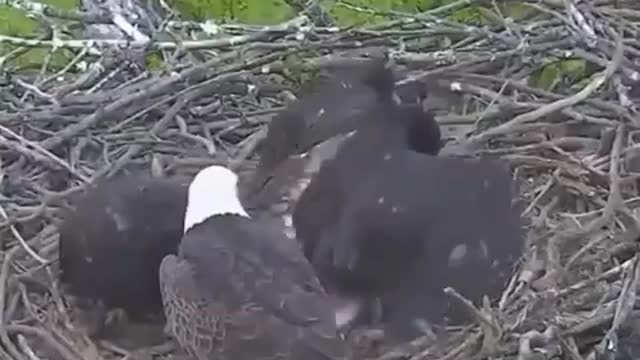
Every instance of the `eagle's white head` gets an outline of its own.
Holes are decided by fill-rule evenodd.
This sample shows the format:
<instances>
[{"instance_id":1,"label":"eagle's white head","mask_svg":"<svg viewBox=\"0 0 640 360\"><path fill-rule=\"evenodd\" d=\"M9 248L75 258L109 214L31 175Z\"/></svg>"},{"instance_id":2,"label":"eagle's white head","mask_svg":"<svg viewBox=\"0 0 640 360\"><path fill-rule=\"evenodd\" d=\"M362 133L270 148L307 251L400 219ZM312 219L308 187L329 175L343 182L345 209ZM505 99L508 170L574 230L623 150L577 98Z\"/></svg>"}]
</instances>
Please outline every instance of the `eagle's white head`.
<instances>
[{"instance_id":1,"label":"eagle's white head","mask_svg":"<svg viewBox=\"0 0 640 360\"><path fill-rule=\"evenodd\" d=\"M231 170L223 166L213 165L199 171L192 181L189 187L187 204L184 222L184 234L195 225L204 221L213 216L227 214L231 214L250 217L239 200L237 187L238 181L238 175Z\"/></svg>"}]
</instances>

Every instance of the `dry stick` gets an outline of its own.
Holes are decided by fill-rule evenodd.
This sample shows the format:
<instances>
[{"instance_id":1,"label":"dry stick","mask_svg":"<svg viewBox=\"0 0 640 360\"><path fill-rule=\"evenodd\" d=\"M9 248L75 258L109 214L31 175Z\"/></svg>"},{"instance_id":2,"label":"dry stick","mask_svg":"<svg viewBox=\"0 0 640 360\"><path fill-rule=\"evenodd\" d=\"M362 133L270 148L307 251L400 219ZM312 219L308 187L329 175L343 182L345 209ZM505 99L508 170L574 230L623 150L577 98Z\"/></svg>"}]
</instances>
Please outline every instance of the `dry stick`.
<instances>
[{"instance_id":1,"label":"dry stick","mask_svg":"<svg viewBox=\"0 0 640 360\"><path fill-rule=\"evenodd\" d=\"M190 133L187 126L185 119L178 115L174 117L179 129L179 135L189 140L202 144L207 150L207 155L212 156L216 153L216 147L214 143L210 140L204 137Z\"/></svg>"},{"instance_id":2,"label":"dry stick","mask_svg":"<svg viewBox=\"0 0 640 360\"><path fill-rule=\"evenodd\" d=\"M493 82L504 84L508 84L508 87L517 90L535 95L539 97L545 97L552 100L560 100L564 98L564 96L542 89L530 87L525 84L494 76L469 73L465 72L462 72L456 75L467 78ZM589 98L591 99L585 99L585 103L603 111L609 111L626 118L630 121L632 120L627 109L617 104L599 99ZM614 123L606 119L602 119L603 122L608 123ZM569 108L563 110L571 112ZM602 65L606 67L606 64Z\"/></svg>"},{"instance_id":3,"label":"dry stick","mask_svg":"<svg viewBox=\"0 0 640 360\"><path fill-rule=\"evenodd\" d=\"M568 107L573 106L585 100L601 86L608 81L619 67L622 61L625 47L620 36L616 32L616 48L612 59L607 66L605 70L580 91L573 95L563 99L550 103L530 112L519 115L507 122L485 131L479 134L469 137L468 144L472 146L476 146L495 136L505 134L511 132L514 127L540 118L554 113Z\"/></svg>"},{"instance_id":4,"label":"dry stick","mask_svg":"<svg viewBox=\"0 0 640 360\"><path fill-rule=\"evenodd\" d=\"M633 309L636 299L636 294L640 277L640 254L635 254L633 261L633 265L627 268L625 272L625 278L622 290L617 300L615 314L610 328L595 350L603 354L609 352L615 354L618 346L618 337L617 332L623 322L627 320Z\"/></svg>"},{"instance_id":5,"label":"dry stick","mask_svg":"<svg viewBox=\"0 0 640 360\"><path fill-rule=\"evenodd\" d=\"M150 97L162 94L166 91L173 85L181 80L181 77L173 77L163 80L159 80L157 85L148 89L148 91L140 91L132 95L123 97L106 106L101 105L94 113L86 117L79 122L70 125L48 138L40 142L43 149L52 149L58 146L77 135L79 133L88 129L98 123L106 117L136 102L142 102Z\"/></svg>"},{"instance_id":6,"label":"dry stick","mask_svg":"<svg viewBox=\"0 0 640 360\"><path fill-rule=\"evenodd\" d=\"M616 211L625 207L620 187L620 178L619 173L620 155L622 151L625 131L624 125L620 124L616 130L616 135L612 149L610 161L609 180L610 184L609 195L605 206L600 217L592 222L584 229L578 231L562 239L566 241L574 239L578 236L591 234L597 231L610 222L615 215ZM578 256L587 252L581 249L564 265L564 271L568 271L569 267L578 260ZM590 242L584 246L588 247L594 243Z\"/></svg>"},{"instance_id":7,"label":"dry stick","mask_svg":"<svg viewBox=\"0 0 640 360\"><path fill-rule=\"evenodd\" d=\"M244 70L235 71L231 68L224 73L184 90L173 96L177 99L174 104L161 120L154 125L151 130L149 136L153 137L167 128L170 120L172 120L178 115L179 111L187 105L204 86L237 78L246 74ZM108 166L94 174L93 179L97 178L108 172L108 176L111 176L126 164L130 160L138 154L143 148L140 144L135 144L130 146L125 154L117 160L116 164L112 166ZM178 121L184 125L181 130L182 134L190 135L184 121ZM261 60L259 59L247 66L258 66Z\"/></svg>"},{"instance_id":8,"label":"dry stick","mask_svg":"<svg viewBox=\"0 0 640 360\"><path fill-rule=\"evenodd\" d=\"M602 280L608 279L618 275L625 271L629 267L633 265L633 259L630 259L621 264L610 269L603 273L591 278L578 282L558 291L554 294L556 298L567 296L574 292L578 291L591 286ZM549 290L548 293L554 292L553 290Z\"/></svg>"},{"instance_id":9,"label":"dry stick","mask_svg":"<svg viewBox=\"0 0 640 360\"><path fill-rule=\"evenodd\" d=\"M489 327L492 331L496 333L500 333L500 330L492 320L474 306L474 304L459 293L454 289L450 287L446 287L444 290L445 294L450 296L454 298L470 312L476 320L477 322L485 325Z\"/></svg>"},{"instance_id":10,"label":"dry stick","mask_svg":"<svg viewBox=\"0 0 640 360\"><path fill-rule=\"evenodd\" d=\"M0 131L6 134L15 139L28 149L33 149L37 153L41 154L47 158L51 160L56 164L60 166L79 179L85 181L88 179L73 169L69 164L52 153L45 148L41 146L34 142L30 141L19 135L10 129L4 126L0 126Z\"/></svg>"},{"instance_id":11,"label":"dry stick","mask_svg":"<svg viewBox=\"0 0 640 360\"><path fill-rule=\"evenodd\" d=\"M30 360L40 360L33 350L29 345L25 338L22 334L18 334L17 338L18 342L19 345L22 350L27 356Z\"/></svg>"},{"instance_id":12,"label":"dry stick","mask_svg":"<svg viewBox=\"0 0 640 360\"><path fill-rule=\"evenodd\" d=\"M425 335L407 343L398 346L388 351L375 359L376 360L383 360L406 359L413 351L414 353L409 360L418 360L426 358L433 350L434 346L429 346L433 341L431 336ZM460 339L465 338L466 340L460 345L451 350L448 354L441 358L440 360L454 358L468 347L479 341L480 335L478 332L468 335L469 331L468 327L466 330L456 335L455 339ZM424 347L424 350L418 351L418 350Z\"/></svg>"},{"instance_id":13,"label":"dry stick","mask_svg":"<svg viewBox=\"0 0 640 360\"><path fill-rule=\"evenodd\" d=\"M472 346L480 340L481 334L477 333L470 336L461 344L453 349L447 354L439 358L438 360L446 360L455 359ZM421 360L425 358L428 352L424 352L412 357L410 360Z\"/></svg>"},{"instance_id":14,"label":"dry stick","mask_svg":"<svg viewBox=\"0 0 640 360\"><path fill-rule=\"evenodd\" d=\"M535 359L536 357L532 349L531 343L535 341L540 342L547 344L551 342L557 335L557 331L554 326L550 326L542 333L535 330L532 330L524 334L520 337L518 355L517 360L524 360Z\"/></svg>"},{"instance_id":15,"label":"dry stick","mask_svg":"<svg viewBox=\"0 0 640 360\"><path fill-rule=\"evenodd\" d=\"M66 360L82 360L74 355L53 337L53 335L42 329L31 326L23 325L13 324L7 326L7 331L11 333L21 333L39 337L52 347Z\"/></svg>"},{"instance_id":16,"label":"dry stick","mask_svg":"<svg viewBox=\"0 0 640 360\"><path fill-rule=\"evenodd\" d=\"M566 263L565 268L567 271L574 264L591 249L602 243L606 240L610 238L608 233L606 231L602 231L590 241L573 254Z\"/></svg>"},{"instance_id":17,"label":"dry stick","mask_svg":"<svg viewBox=\"0 0 640 360\"><path fill-rule=\"evenodd\" d=\"M262 140L266 137L267 132L267 128L266 126L261 129L255 132L243 141L244 144L236 154L236 156L230 161L229 167L233 170L237 170L243 163L254 151Z\"/></svg>"},{"instance_id":18,"label":"dry stick","mask_svg":"<svg viewBox=\"0 0 640 360\"><path fill-rule=\"evenodd\" d=\"M173 105L158 122L156 122L149 132L148 138L156 136L167 128L170 122L176 115L187 103L185 97L179 97ZM107 168L97 172L94 174L94 178L100 176L106 172L108 177L112 176L114 174L124 166L143 149L143 146L139 144L131 144L128 148L125 154L120 157L112 166L107 166Z\"/></svg>"},{"instance_id":19,"label":"dry stick","mask_svg":"<svg viewBox=\"0 0 640 360\"><path fill-rule=\"evenodd\" d=\"M180 75L171 77L164 80L156 80L156 83L145 91L141 90L133 94L121 98L108 105L98 108L95 113L86 117L79 122L68 126L54 135L42 141L41 146L46 149L51 149L74 137L79 133L86 130L101 121L105 117L136 102L142 102L151 97L161 95L168 91L174 85L180 82L197 77L200 72L204 71L209 67L218 65L223 57L217 57L212 60L199 65L184 71ZM212 81L217 81L220 77L224 77L231 73L249 68L256 68L283 55L284 54L276 52L255 60L247 64L243 63L242 64L229 66L222 70L217 77L205 81L198 86L207 84Z\"/></svg>"},{"instance_id":20,"label":"dry stick","mask_svg":"<svg viewBox=\"0 0 640 360\"><path fill-rule=\"evenodd\" d=\"M86 86L90 83L96 81L101 74L106 70L116 66L114 63L118 60L114 57L110 58L103 57L97 61L90 64L87 71L82 73L70 83L59 86L57 86L54 95L58 99L63 100L65 96L81 88ZM85 48L79 53L88 52L88 48ZM77 57L71 61L80 61L81 58Z\"/></svg>"},{"instance_id":21,"label":"dry stick","mask_svg":"<svg viewBox=\"0 0 640 360\"><path fill-rule=\"evenodd\" d=\"M564 354L569 356L568 360L585 360L579 352L577 344L574 337L564 338L560 337L559 342L561 347L564 352Z\"/></svg>"},{"instance_id":22,"label":"dry stick","mask_svg":"<svg viewBox=\"0 0 640 360\"><path fill-rule=\"evenodd\" d=\"M46 326L54 338L58 340L58 342L64 346L78 358L83 359L88 357L92 360L103 360L103 358L98 355L97 347L87 334L81 333L79 337L85 346L81 349L77 349L77 343L79 339L71 339L62 332L60 327L53 324ZM73 326L69 327L70 323L65 320L64 327L69 330L74 330ZM92 354L89 357L86 353Z\"/></svg>"},{"instance_id":23,"label":"dry stick","mask_svg":"<svg viewBox=\"0 0 640 360\"><path fill-rule=\"evenodd\" d=\"M60 70L54 74L48 77L43 79L34 85L43 86L50 82L67 73L71 70L71 68L77 64L86 56L88 52L88 48L83 48L75 57Z\"/></svg>"},{"instance_id":24,"label":"dry stick","mask_svg":"<svg viewBox=\"0 0 640 360\"><path fill-rule=\"evenodd\" d=\"M153 79L154 85L150 86L143 91L142 89L132 94L123 97L105 106L101 106L92 114L86 117L77 123L69 125L52 136L42 141L41 146L46 149L51 149L56 147L75 136L79 133L88 129L103 120L103 118L137 102L141 103L154 96L162 95L170 90L172 86L184 81L193 79L208 68L218 65L222 59L226 59L226 57L218 57L199 65L185 70L176 76L172 76L165 79ZM234 71L230 69L227 71Z\"/></svg>"},{"instance_id":25,"label":"dry stick","mask_svg":"<svg viewBox=\"0 0 640 360\"><path fill-rule=\"evenodd\" d=\"M40 204L28 215L18 219L14 218L10 218L9 220L0 223L0 228L4 227L17 222L26 222L35 219L46 211L48 206L53 203L63 198L70 196L75 193L84 189L83 185L79 185L60 192L41 191L45 194ZM44 188L39 190L45 190Z\"/></svg>"},{"instance_id":26,"label":"dry stick","mask_svg":"<svg viewBox=\"0 0 640 360\"><path fill-rule=\"evenodd\" d=\"M13 224L10 227L11 232L18 241L25 251L32 257L42 264L46 264L49 262L37 254L27 243L23 237ZM9 220L8 214L6 212L4 208L0 204L0 214L5 220Z\"/></svg>"},{"instance_id":27,"label":"dry stick","mask_svg":"<svg viewBox=\"0 0 640 360\"><path fill-rule=\"evenodd\" d=\"M52 95L48 94L42 90L36 85L30 84L20 79L14 79L15 84L27 90L27 92L35 94L35 96L48 101L52 103L56 106L60 106L60 104L56 98Z\"/></svg>"},{"instance_id":28,"label":"dry stick","mask_svg":"<svg viewBox=\"0 0 640 360\"><path fill-rule=\"evenodd\" d=\"M561 336L575 336L588 331L596 328L605 326L613 320L614 313L614 309L605 308L605 309L597 312L596 316L584 319L583 321L566 329L562 331Z\"/></svg>"},{"instance_id":29,"label":"dry stick","mask_svg":"<svg viewBox=\"0 0 640 360\"><path fill-rule=\"evenodd\" d=\"M640 280L640 254L636 254L633 265L635 266L629 268L626 279L616 305L616 309L611 330L617 330L629 317L634 307L637 294L638 283Z\"/></svg>"},{"instance_id":30,"label":"dry stick","mask_svg":"<svg viewBox=\"0 0 640 360\"><path fill-rule=\"evenodd\" d=\"M7 331L7 325L5 317L5 306L7 294L7 286L11 263L12 263L14 258L21 248L16 246L5 253L0 272L0 341L12 356L17 360L23 360L25 359L9 338Z\"/></svg>"},{"instance_id":31,"label":"dry stick","mask_svg":"<svg viewBox=\"0 0 640 360\"><path fill-rule=\"evenodd\" d=\"M525 216L534 209L544 196L548 194L552 187L556 184L557 180L556 178L559 171L559 169L553 172L555 173L546 181L547 182L535 191L539 193L530 203L528 207L522 212L521 216Z\"/></svg>"}]
</instances>

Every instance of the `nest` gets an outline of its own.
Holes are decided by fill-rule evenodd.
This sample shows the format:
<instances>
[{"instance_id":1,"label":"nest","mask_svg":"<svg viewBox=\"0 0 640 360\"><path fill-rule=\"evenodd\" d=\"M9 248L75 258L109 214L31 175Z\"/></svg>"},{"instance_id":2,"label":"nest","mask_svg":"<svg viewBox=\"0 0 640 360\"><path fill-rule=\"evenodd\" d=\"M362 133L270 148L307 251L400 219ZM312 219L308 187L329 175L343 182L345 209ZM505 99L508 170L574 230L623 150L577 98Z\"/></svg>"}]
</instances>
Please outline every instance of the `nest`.
<instances>
[{"instance_id":1,"label":"nest","mask_svg":"<svg viewBox=\"0 0 640 360\"><path fill-rule=\"evenodd\" d=\"M382 359L552 358L610 358L634 351L633 336L637 332L634 307L640 273L637 238L640 233L636 212L639 203L636 176L639 166L636 128L640 125L636 105L640 90L638 24L638 1L614 2L540 1L527 7L527 14L519 19L501 17L496 7L490 26L476 26L447 20L444 16L470 2L462 1L419 15L386 13L397 20L364 29L343 29L312 26L304 16L276 26L222 25L206 39L187 40L187 32L211 30L211 25L169 21L164 28L183 40L62 40L54 38L25 39L1 36L0 41L18 46L3 62L28 47L61 47L78 54L70 65L57 73L4 73L0 86L0 122L2 267L0 276L0 356L6 359L47 359L120 358L128 352L103 348L71 327L57 284L57 218L71 196L96 179L135 167L150 168L170 176L189 176L205 165L221 163L248 174L255 165L254 152L271 117L285 106L284 94L297 91L300 79L317 70L356 61L384 50L410 79L428 83L431 104L447 137L477 153L497 155L512 163L521 182L521 195L528 202L524 215L530 220L527 255L502 298L495 305L468 306L477 321L462 329L452 329L444 341L428 336L378 355ZM140 54L156 52L164 58L163 70L147 70ZM90 13L76 13L71 19L86 21ZM90 64L75 74L69 70L81 63ZM466 302L451 288L448 292L457 301ZM45 8L40 15L56 16Z\"/></svg>"}]
</instances>

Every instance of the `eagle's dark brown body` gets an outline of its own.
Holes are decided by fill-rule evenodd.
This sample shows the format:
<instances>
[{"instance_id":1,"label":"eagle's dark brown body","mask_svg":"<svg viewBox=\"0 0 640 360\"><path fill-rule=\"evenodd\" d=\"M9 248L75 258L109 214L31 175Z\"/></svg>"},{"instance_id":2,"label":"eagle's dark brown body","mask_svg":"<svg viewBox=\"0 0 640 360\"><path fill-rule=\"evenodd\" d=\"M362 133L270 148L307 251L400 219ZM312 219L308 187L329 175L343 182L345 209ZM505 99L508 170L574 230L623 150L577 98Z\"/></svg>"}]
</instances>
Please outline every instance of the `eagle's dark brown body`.
<instances>
[{"instance_id":1,"label":"eagle's dark brown body","mask_svg":"<svg viewBox=\"0 0 640 360\"><path fill-rule=\"evenodd\" d=\"M165 255L176 252L182 233L184 214L187 198L187 187L170 180L154 178L145 174L132 174L119 176L99 183L89 188L86 193L81 195L71 211L67 213L60 228L59 255L61 273L60 280L69 293L77 297L101 302L108 308L119 308L125 310L130 319L143 319L149 314L162 314L161 300L157 275L161 260Z\"/></svg>"},{"instance_id":2,"label":"eagle's dark brown body","mask_svg":"<svg viewBox=\"0 0 640 360\"><path fill-rule=\"evenodd\" d=\"M236 215L217 215L190 229L183 238L178 256L167 256L159 269L168 329L187 352L198 360L225 359L239 360L268 359L343 359L347 355L345 344L337 335L333 304L320 285L311 266L302 255L294 241L283 236L280 232L254 220Z\"/></svg>"},{"instance_id":3,"label":"eagle's dark brown body","mask_svg":"<svg viewBox=\"0 0 640 360\"><path fill-rule=\"evenodd\" d=\"M316 266L320 274L327 273L333 277L328 283L338 284L359 295L379 296L383 304L383 320L390 336L407 340L420 334L411 322L419 317L442 325L446 316L455 322L470 320L465 309L450 301L442 290L449 285L477 304L485 293L493 299L500 294L513 272L513 268L522 254L524 243L524 231L518 208L513 205L514 196L510 173L504 165L489 159L470 159L437 157L408 152L390 152L390 159L382 164L351 190L342 207L338 221L325 229L320 243L329 242L330 254L324 258L325 265Z\"/></svg>"}]
</instances>

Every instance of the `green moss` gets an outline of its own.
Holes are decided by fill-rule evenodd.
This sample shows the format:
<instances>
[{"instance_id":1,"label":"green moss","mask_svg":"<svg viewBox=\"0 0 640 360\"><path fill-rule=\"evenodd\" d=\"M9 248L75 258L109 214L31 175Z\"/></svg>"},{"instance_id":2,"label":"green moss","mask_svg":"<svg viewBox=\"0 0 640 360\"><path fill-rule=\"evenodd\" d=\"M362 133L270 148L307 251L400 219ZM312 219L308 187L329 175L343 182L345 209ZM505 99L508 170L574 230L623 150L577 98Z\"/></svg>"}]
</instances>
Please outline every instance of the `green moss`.
<instances>
[{"instance_id":1,"label":"green moss","mask_svg":"<svg viewBox=\"0 0 640 360\"><path fill-rule=\"evenodd\" d=\"M28 17L24 11L9 7L10 6L0 5L0 34L18 37L28 38L32 38L36 36L38 31L38 23ZM47 58L50 49L40 48L33 48L10 60L8 64L19 69L39 69ZM57 49L51 56L49 60L49 70L56 70L64 66L74 56L69 50L63 49ZM16 48L15 46L6 44L0 44L0 56L4 56ZM56 1L63 2L61 0Z\"/></svg>"},{"instance_id":2,"label":"green moss","mask_svg":"<svg viewBox=\"0 0 640 360\"><path fill-rule=\"evenodd\" d=\"M160 70L165 68L162 57L159 52L155 52L153 53L147 54L146 59L146 65L148 69L152 71L155 70Z\"/></svg>"},{"instance_id":3,"label":"green moss","mask_svg":"<svg viewBox=\"0 0 640 360\"><path fill-rule=\"evenodd\" d=\"M27 16L26 12L4 5L0 5L0 34L15 36L25 36L32 35L37 28L37 23Z\"/></svg>"},{"instance_id":4,"label":"green moss","mask_svg":"<svg viewBox=\"0 0 640 360\"><path fill-rule=\"evenodd\" d=\"M567 80L571 83L575 83L590 76L586 61L581 59L567 59L554 62L546 65L539 70L533 75L529 81L530 85L549 91L553 91L563 78Z\"/></svg>"},{"instance_id":5,"label":"green moss","mask_svg":"<svg viewBox=\"0 0 640 360\"><path fill-rule=\"evenodd\" d=\"M497 8L490 5L474 5L458 10L451 14L448 18L453 21L480 26L487 25L502 25L505 18L509 17L516 21L529 17L537 13L536 9L525 4L506 1L497 1Z\"/></svg>"},{"instance_id":6,"label":"green moss","mask_svg":"<svg viewBox=\"0 0 640 360\"><path fill-rule=\"evenodd\" d=\"M170 4L180 11L185 18L198 21L202 21L213 18L224 21L230 21L255 24L272 24L281 22L295 15L284 0L173 0ZM383 14L391 10L412 13L429 10L456 1L454 0L345 0L346 3L366 9L374 9ZM350 26L376 24L384 21L385 17L378 14L372 14L367 11L360 11L337 3L332 5L329 11L334 17L339 25Z\"/></svg>"},{"instance_id":7,"label":"green moss","mask_svg":"<svg viewBox=\"0 0 640 360\"><path fill-rule=\"evenodd\" d=\"M539 70L531 77L529 82L532 86L546 90L553 90L558 83L559 79L558 67L556 63L552 63L545 66Z\"/></svg>"},{"instance_id":8,"label":"green moss","mask_svg":"<svg viewBox=\"0 0 640 360\"><path fill-rule=\"evenodd\" d=\"M480 26L487 23L486 17L481 6L471 6L454 11L451 15L447 16L448 20L455 22L472 25L476 25Z\"/></svg>"},{"instance_id":9,"label":"green moss","mask_svg":"<svg viewBox=\"0 0 640 360\"><path fill-rule=\"evenodd\" d=\"M292 15L289 7L283 0L245 0L241 6L237 5L238 9L236 14L238 20L243 23L260 24L275 24L283 22Z\"/></svg>"},{"instance_id":10,"label":"green moss","mask_svg":"<svg viewBox=\"0 0 640 360\"><path fill-rule=\"evenodd\" d=\"M79 4L79 0L39 0L39 2L61 9L66 10L72 10L77 8Z\"/></svg>"},{"instance_id":11,"label":"green moss","mask_svg":"<svg viewBox=\"0 0 640 360\"><path fill-rule=\"evenodd\" d=\"M339 26L352 26L369 25L379 23L385 18L366 12L362 12L345 6L336 5L328 11Z\"/></svg>"},{"instance_id":12,"label":"green moss","mask_svg":"<svg viewBox=\"0 0 640 360\"><path fill-rule=\"evenodd\" d=\"M502 2L499 6L500 10L504 17L509 17L517 21L525 19L538 13L538 10L533 7L529 6L525 3Z\"/></svg>"},{"instance_id":13,"label":"green moss","mask_svg":"<svg viewBox=\"0 0 640 360\"><path fill-rule=\"evenodd\" d=\"M291 12L288 6L284 0L245 0L241 1L227 0L179 0L172 3L178 9L185 18L197 21L203 21L207 19L215 18L224 21L228 21L252 24L259 24L263 25L276 24L284 21L291 16Z\"/></svg>"},{"instance_id":14,"label":"green moss","mask_svg":"<svg viewBox=\"0 0 640 360\"><path fill-rule=\"evenodd\" d=\"M347 3L366 10L363 11L338 4L334 5L330 11L339 25L345 26L370 25L377 24L387 20L385 14L391 11L407 13L415 13L422 12L442 6L456 0L348 0ZM365 9L376 9L374 15Z\"/></svg>"},{"instance_id":15,"label":"green moss","mask_svg":"<svg viewBox=\"0 0 640 360\"><path fill-rule=\"evenodd\" d=\"M5 5L0 5L0 34L18 37L23 37L32 35L37 27L37 23L28 17L24 11L18 10ZM16 47L6 44L0 44L0 56L3 56L12 51ZM22 55L18 59L23 58L28 54L34 52L32 50Z\"/></svg>"},{"instance_id":16,"label":"green moss","mask_svg":"<svg viewBox=\"0 0 640 360\"><path fill-rule=\"evenodd\" d=\"M181 14L185 18L197 21L203 21L210 18L217 18L223 16L224 10L225 0L192 0L188 1L174 1L170 2L171 6L177 9Z\"/></svg>"},{"instance_id":17,"label":"green moss","mask_svg":"<svg viewBox=\"0 0 640 360\"><path fill-rule=\"evenodd\" d=\"M586 60L580 59L568 59L560 62L559 66L560 68L560 73L569 78L571 83L576 83L584 79L589 78L592 74L589 70L588 64Z\"/></svg>"},{"instance_id":18,"label":"green moss","mask_svg":"<svg viewBox=\"0 0 640 360\"><path fill-rule=\"evenodd\" d=\"M16 70L24 70L28 69L39 70L47 57L49 49L34 48L11 60L11 63L15 66ZM48 65L48 71L56 71L63 68L70 60L74 56L71 52L63 49L59 49L52 53Z\"/></svg>"}]
</instances>

